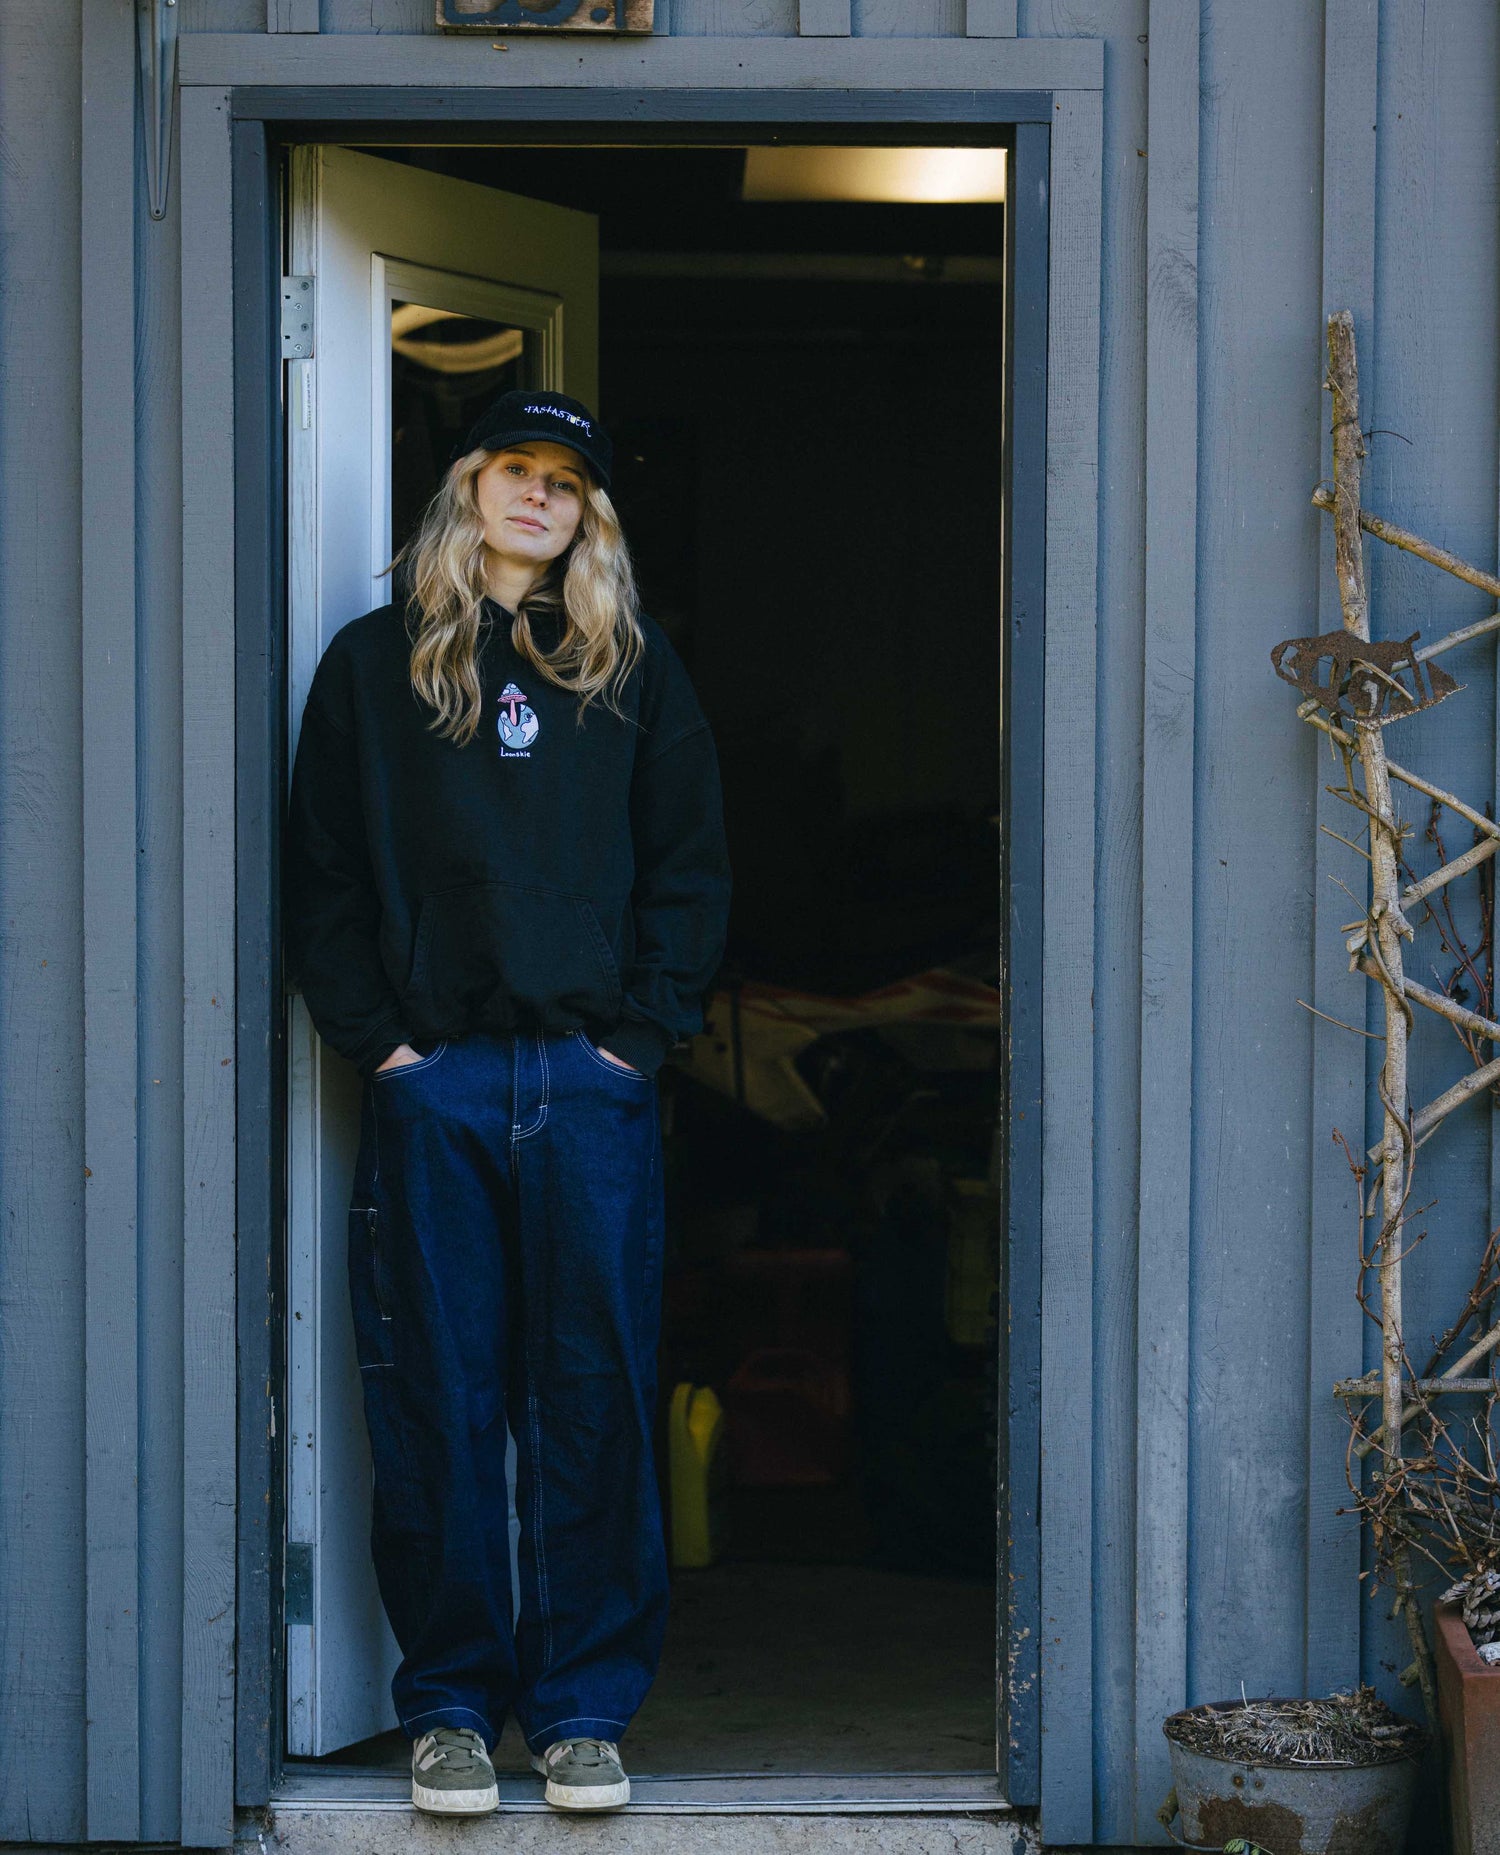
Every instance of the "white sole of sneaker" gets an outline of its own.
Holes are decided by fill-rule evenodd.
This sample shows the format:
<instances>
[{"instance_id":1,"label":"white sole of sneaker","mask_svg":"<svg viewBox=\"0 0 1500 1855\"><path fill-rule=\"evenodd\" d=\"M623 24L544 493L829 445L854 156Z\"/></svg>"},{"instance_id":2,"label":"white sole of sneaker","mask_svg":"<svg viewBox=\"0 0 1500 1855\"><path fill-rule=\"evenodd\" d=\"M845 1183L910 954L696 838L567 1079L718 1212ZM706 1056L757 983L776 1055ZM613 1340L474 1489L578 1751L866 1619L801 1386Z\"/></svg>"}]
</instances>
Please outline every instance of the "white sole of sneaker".
<instances>
[{"instance_id":1,"label":"white sole of sneaker","mask_svg":"<svg viewBox=\"0 0 1500 1855\"><path fill-rule=\"evenodd\" d=\"M498 1786L494 1784L485 1789L454 1791L431 1789L412 1780L412 1804L427 1813L464 1815L488 1813L498 1808Z\"/></svg>"},{"instance_id":2,"label":"white sole of sneaker","mask_svg":"<svg viewBox=\"0 0 1500 1855\"><path fill-rule=\"evenodd\" d=\"M630 1781L626 1778L616 1785L571 1786L548 1780L545 1790L545 1801L554 1808L576 1811L601 1811L621 1808L628 1803L630 1796ZM545 1760L533 1754L529 1759L533 1769L545 1777L546 1769Z\"/></svg>"},{"instance_id":3,"label":"white sole of sneaker","mask_svg":"<svg viewBox=\"0 0 1500 1855\"><path fill-rule=\"evenodd\" d=\"M601 1811L622 1808L630 1799L630 1786L628 1778L615 1785L573 1786L563 1785L549 1780L544 1791L547 1804L559 1809L573 1811Z\"/></svg>"}]
</instances>

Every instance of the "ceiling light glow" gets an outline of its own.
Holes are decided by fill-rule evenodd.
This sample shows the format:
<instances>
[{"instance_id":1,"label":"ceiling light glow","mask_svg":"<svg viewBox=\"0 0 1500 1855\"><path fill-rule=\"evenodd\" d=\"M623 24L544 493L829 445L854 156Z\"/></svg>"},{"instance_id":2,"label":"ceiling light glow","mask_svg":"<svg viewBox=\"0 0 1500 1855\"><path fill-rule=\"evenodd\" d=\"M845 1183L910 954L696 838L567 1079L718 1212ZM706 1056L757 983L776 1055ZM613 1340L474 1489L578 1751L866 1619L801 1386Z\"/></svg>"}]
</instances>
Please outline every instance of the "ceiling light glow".
<instances>
[{"instance_id":1,"label":"ceiling light glow","mask_svg":"<svg viewBox=\"0 0 1500 1855\"><path fill-rule=\"evenodd\" d=\"M1005 199L1005 152L999 149L915 147L901 148L803 147L749 147L742 193L746 201L836 201L866 203L999 203Z\"/></svg>"}]
</instances>

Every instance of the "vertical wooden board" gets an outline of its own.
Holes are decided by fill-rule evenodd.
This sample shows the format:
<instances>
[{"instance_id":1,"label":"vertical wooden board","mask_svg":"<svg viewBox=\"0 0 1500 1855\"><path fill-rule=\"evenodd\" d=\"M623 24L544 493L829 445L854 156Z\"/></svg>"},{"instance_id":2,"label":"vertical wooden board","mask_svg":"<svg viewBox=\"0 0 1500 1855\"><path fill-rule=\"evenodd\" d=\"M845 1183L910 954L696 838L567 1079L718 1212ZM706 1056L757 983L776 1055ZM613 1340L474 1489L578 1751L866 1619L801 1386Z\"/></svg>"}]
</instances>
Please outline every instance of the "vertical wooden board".
<instances>
[{"instance_id":1,"label":"vertical wooden board","mask_svg":"<svg viewBox=\"0 0 1500 1855\"><path fill-rule=\"evenodd\" d=\"M231 191L228 93L188 88L182 96L183 545L183 966L184 1288L182 1841L193 1846L223 1846L232 1836L235 1591L235 934L234 841L235 695Z\"/></svg>"},{"instance_id":2,"label":"vertical wooden board","mask_svg":"<svg viewBox=\"0 0 1500 1855\"><path fill-rule=\"evenodd\" d=\"M851 0L851 31L855 36L939 37L964 35L964 0Z\"/></svg>"},{"instance_id":3,"label":"vertical wooden board","mask_svg":"<svg viewBox=\"0 0 1500 1855\"><path fill-rule=\"evenodd\" d=\"M657 0L666 13L658 29L674 36L798 36L798 0Z\"/></svg>"},{"instance_id":4,"label":"vertical wooden board","mask_svg":"<svg viewBox=\"0 0 1500 1855\"><path fill-rule=\"evenodd\" d=\"M1045 688L1047 357L1050 123L1017 125L1007 216L1007 495L1003 543L1006 565L1004 709L1002 723L1006 834L1002 843L1006 910L1004 951L1009 1061L1006 1073L1006 1231L999 1369L1006 1415L997 1465L999 1571L1000 1775L1008 1799L1030 1807L1040 1802L1041 1451L1043 1104L1043 990L1038 934L1044 942L1045 746L1042 692Z\"/></svg>"},{"instance_id":5,"label":"vertical wooden board","mask_svg":"<svg viewBox=\"0 0 1500 1855\"><path fill-rule=\"evenodd\" d=\"M1493 328L1500 264L1494 203L1500 188L1500 16L1480 0L1463 0L1436 15L1407 0L1386 0L1381 12L1374 356L1368 376L1361 355L1362 421L1369 433L1363 500L1472 560L1493 565L1496 558L1497 401L1500 373ZM1407 1332L1424 1341L1461 1305L1489 1226L1493 1108L1487 1103L1462 1111L1421 1151L1416 1178L1428 1239L1403 1267ZM1400 725L1398 758L1481 803L1494 793L1494 643L1487 640L1457 650L1444 661L1465 687L1438 710ZM1495 602L1412 558L1370 541L1367 554L1373 625L1377 636L1435 635L1487 613ZM1411 1060L1413 1100L1430 1099L1469 1063L1452 1035L1423 1013ZM1364 1605L1364 1672L1401 1706L1411 1700L1391 1682L1388 1665L1405 1663L1404 1633L1390 1626L1383 1604ZM1412 853L1428 868L1427 808L1407 797L1400 809L1418 830ZM1476 927L1475 884L1458 884L1459 924L1472 945ZM1418 931L1417 956L1445 974L1431 927Z\"/></svg>"},{"instance_id":6,"label":"vertical wooden board","mask_svg":"<svg viewBox=\"0 0 1500 1855\"><path fill-rule=\"evenodd\" d=\"M7 284L0 296L0 674L0 1287L0 1744L0 1839L72 1842L86 1835L83 1748L86 1739L85 1380L82 1362L85 1331L81 853L83 747L78 542L82 521L80 478L80 219L76 182L81 131L81 27L77 8L56 17L10 9L0 25L0 113L8 143L0 174L0 238Z\"/></svg>"},{"instance_id":7,"label":"vertical wooden board","mask_svg":"<svg viewBox=\"0 0 1500 1855\"><path fill-rule=\"evenodd\" d=\"M236 1070L239 1394L235 1802L245 1808L267 1804L282 1754L278 1632L285 1515L283 1458L277 1423L282 1337L284 1129L284 1008L278 943L282 750L285 677L282 498L281 362L277 350L281 242L275 167L263 123L238 122L233 130L235 307L236 775L237 1053Z\"/></svg>"},{"instance_id":8,"label":"vertical wooden board","mask_svg":"<svg viewBox=\"0 0 1500 1855\"><path fill-rule=\"evenodd\" d=\"M1359 1664L1359 1527L1352 1515L1337 1513L1347 1502L1345 1411L1332 1395L1333 1382L1361 1370L1364 1320L1352 1290L1357 1237L1357 1197L1351 1173L1331 1134L1340 1128L1356 1152L1365 1147L1364 1047L1339 1025L1315 1018L1309 1027L1312 1044L1308 1259L1308 1506L1305 1546L1305 1658L1302 1692L1318 1695L1355 1680ZM1324 15L1322 321L1308 336L1308 367L1324 371L1326 317L1339 308L1353 309L1362 369L1373 361L1377 66L1379 0L1326 0ZM1313 1004L1330 1019L1365 1025L1369 983L1349 970L1340 926L1351 917L1347 886L1361 894L1366 876L1351 852L1326 833L1350 836L1348 808L1323 790L1339 776L1324 738L1309 729L1302 751L1308 811L1315 826L1313 908ZM1343 623L1333 559L1331 523L1318 515L1318 631L1334 630ZM1331 481L1330 398L1321 395L1320 477Z\"/></svg>"},{"instance_id":9,"label":"vertical wooden board","mask_svg":"<svg viewBox=\"0 0 1500 1855\"><path fill-rule=\"evenodd\" d=\"M320 0L265 0L265 30L269 33L307 33L320 31Z\"/></svg>"},{"instance_id":10,"label":"vertical wooden board","mask_svg":"<svg viewBox=\"0 0 1500 1855\"><path fill-rule=\"evenodd\" d=\"M1187 1680L1190 1221L1192 1200L1194 784L1198 365L1199 0L1151 0L1148 88L1149 184L1146 226L1145 591L1137 1376L1135 1777L1134 1834L1142 1839L1154 1836L1154 1813L1170 1782L1158 1722L1185 1699Z\"/></svg>"},{"instance_id":11,"label":"vertical wooden board","mask_svg":"<svg viewBox=\"0 0 1500 1855\"><path fill-rule=\"evenodd\" d=\"M1197 715L1193 902L1195 954L1192 1294L1189 1692L1194 1698L1292 1692L1305 1667L1308 1209L1311 1019L1298 1003L1312 982L1313 831L1307 803L1305 728L1269 666L1269 648L1314 609L1320 537L1307 500L1320 455L1323 402L1313 340L1321 319L1322 18L1290 4L1276 13L1277 56L1265 57L1266 20L1231 9L1206 11L1202 48L1199 405ZM1255 159L1246 158L1245 124L1257 123Z\"/></svg>"},{"instance_id":12,"label":"vertical wooden board","mask_svg":"<svg viewBox=\"0 0 1500 1855\"><path fill-rule=\"evenodd\" d=\"M965 18L963 29L968 37L1014 37L1017 33L1017 0L963 0Z\"/></svg>"},{"instance_id":13,"label":"vertical wooden board","mask_svg":"<svg viewBox=\"0 0 1500 1855\"><path fill-rule=\"evenodd\" d=\"M138 864L138 1037L140 1189L140 1450L139 1459L141 1671L141 1840L175 1842L180 1828L182 1679L183 1170L182 1157L182 651L181 266L174 180L168 215L154 223L143 213L137 229L137 684L144 693L137 712Z\"/></svg>"},{"instance_id":14,"label":"vertical wooden board","mask_svg":"<svg viewBox=\"0 0 1500 1855\"><path fill-rule=\"evenodd\" d=\"M266 29L268 0L177 0L182 13L178 28L181 33L216 32L260 32Z\"/></svg>"},{"instance_id":15,"label":"vertical wooden board","mask_svg":"<svg viewBox=\"0 0 1500 1855\"><path fill-rule=\"evenodd\" d=\"M136 751L134 343L135 16L129 0L99 0L82 14L81 273L82 492L88 528L111 537L109 548L81 548L83 745L84 1121L86 1316L84 1359L87 1429L84 1467L87 1569L87 1826L90 1839L134 1840L139 1832L139 1741L137 1201Z\"/></svg>"},{"instance_id":16,"label":"vertical wooden board","mask_svg":"<svg viewBox=\"0 0 1500 1855\"><path fill-rule=\"evenodd\" d=\"M1093 1427L1094 1473L1092 1608L1093 1666L1094 1836L1101 1843L1133 1840L1135 1622L1136 1250L1140 1147L1140 941L1145 485L1141 464L1145 401L1145 260L1147 55L1144 0L1106 0L1083 25L1108 36L1100 345L1100 481L1095 1031L1096 1041Z\"/></svg>"},{"instance_id":17,"label":"vertical wooden board","mask_svg":"<svg viewBox=\"0 0 1500 1855\"><path fill-rule=\"evenodd\" d=\"M436 33L435 11L431 0L320 0L321 31L327 33Z\"/></svg>"},{"instance_id":18,"label":"vertical wooden board","mask_svg":"<svg viewBox=\"0 0 1500 1855\"><path fill-rule=\"evenodd\" d=\"M803 36L848 37L851 29L851 0L798 0L798 31Z\"/></svg>"},{"instance_id":19,"label":"vertical wooden board","mask_svg":"<svg viewBox=\"0 0 1500 1855\"><path fill-rule=\"evenodd\" d=\"M1047 422L1047 540L1045 736L1042 1431L1042 1806L1045 1837L1054 1842L1092 1841L1092 1386L1078 1362L1093 1358L1093 1170L1096 793L1096 697L1102 98L1100 92L1061 92L1055 97L1052 127Z\"/></svg>"}]
</instances>

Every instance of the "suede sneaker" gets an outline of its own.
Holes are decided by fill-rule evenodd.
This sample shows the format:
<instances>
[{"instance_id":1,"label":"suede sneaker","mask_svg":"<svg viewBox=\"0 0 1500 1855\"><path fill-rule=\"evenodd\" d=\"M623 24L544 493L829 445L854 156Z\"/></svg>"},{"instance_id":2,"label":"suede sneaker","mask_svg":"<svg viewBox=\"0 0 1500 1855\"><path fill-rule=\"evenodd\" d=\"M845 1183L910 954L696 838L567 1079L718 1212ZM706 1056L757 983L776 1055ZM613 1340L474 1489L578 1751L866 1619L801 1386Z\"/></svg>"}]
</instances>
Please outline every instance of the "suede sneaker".
<instances>
[{"instance_id":1,"label":"suede sneaker","mask_svg":"<svg viewBox=\"0 0 1500 1855\"><path fill-rule=\"evenodd\" d=\"M548 1804L563 1810L586 1811L619 1809L630 1800L630 1783L623 1770L616 1743L587 1737L555 1741L543 1754L531 1756L532 1767L547 1778L545 1797Z\"/></svg>"},{"instance_id":2,"label":"suede sneaker","mask_svg":"<svg viewBox=\"0 0 1500 1855\"><path fill-rule=\"evenodd\" d=\"M478 1814L498 1809L498 1791L493 1766L480 1734L474 1729L443 1726L420 1737L412 1748L412 1803L425 1812L445 1814Z\"/></svg>"}]
</instances>

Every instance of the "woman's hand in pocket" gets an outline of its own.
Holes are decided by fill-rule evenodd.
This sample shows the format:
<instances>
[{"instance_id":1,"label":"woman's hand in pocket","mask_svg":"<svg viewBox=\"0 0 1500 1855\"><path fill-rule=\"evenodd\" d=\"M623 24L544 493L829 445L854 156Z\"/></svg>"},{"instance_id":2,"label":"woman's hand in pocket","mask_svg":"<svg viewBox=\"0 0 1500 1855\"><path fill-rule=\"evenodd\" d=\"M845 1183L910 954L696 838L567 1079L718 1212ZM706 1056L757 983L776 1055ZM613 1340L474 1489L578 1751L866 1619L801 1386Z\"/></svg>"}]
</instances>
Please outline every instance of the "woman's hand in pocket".
<instances>
[{"instance_id":1,"label":"woman's hand in pocket","mask_svg":"<svg viewBox=\"0 0 1500 1855\"><path fill-rule=\"evenodd\" d=\"M411 1063L422 1061L420 1054L407 1043L402 1043L379 1065L375 1073L380 1074L392 1069L404 1067Z\"/></svg>"},{"instance_id":2,"label":"woman's hand in pocket","mask_svg":"<svg viewBox=\"0 0 1500 1855\"><path fill-rule=\"evenodd\" d=\"M594 1047L606 1060L616 1067L632 1075L640 1075L642 1072L611 1053L601 1045L596 1043Z\"/></svg>"}]
</instances>

